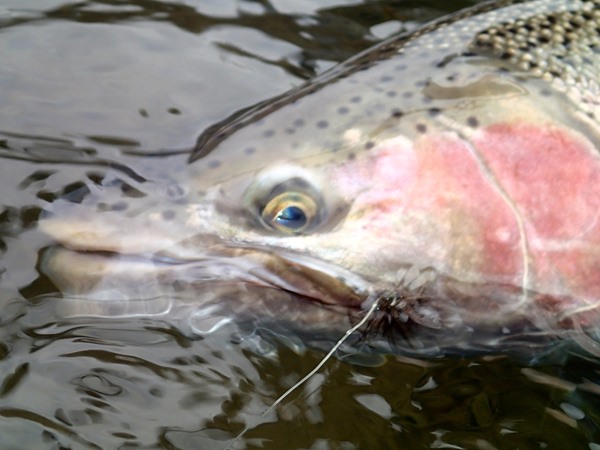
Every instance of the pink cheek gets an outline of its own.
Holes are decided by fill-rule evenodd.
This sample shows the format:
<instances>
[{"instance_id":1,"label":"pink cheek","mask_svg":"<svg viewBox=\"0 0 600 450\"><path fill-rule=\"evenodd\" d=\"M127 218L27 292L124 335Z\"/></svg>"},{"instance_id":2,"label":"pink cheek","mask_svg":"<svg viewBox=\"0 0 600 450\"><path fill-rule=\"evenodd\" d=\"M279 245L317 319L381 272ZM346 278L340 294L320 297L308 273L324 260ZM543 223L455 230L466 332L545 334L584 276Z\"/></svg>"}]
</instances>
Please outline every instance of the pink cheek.
<instances>
[{"instance_id":1,"label":"pink cheek","mask_svg":"<svg viewBox=\"0 0 600 450\"><path fill-rule=\"evenodd\" d=\"M587 301L600 297L600 156L592 144L576 132L566 128L520 124L498 124L488 128L473 139L475 144L498 179L502 180L504 190L518 208L523 220L537 285L562 291L567 294L565 298L581 297ZM562 299L564 310L568 301Z\"/></svg>"},{"instance_id":2,"label":"pink cheek","mask_svg":"<svg viewBox=\"0 0 600 450\"><path fill-rule=\"evenodd\" d=\"M411 188L417 181L419 174L419 162L411 141L404 137L397 137L385 141L357 158L349 161L339 167L333 169L330 175L332 181L340 194L353 203L353 209L359 211L368 210L374 212L378 210L382 212L398 211Z\"/></svg>"},{"instance_id":3,"label":"pink cheek","mask_svg":"<svg viewBox=\"0 0 600 450\"><path fill-rule=\"evenodd\" d=\"M442 266L459 266L471 271L510 274L520 273L522 269L521 249L518 245L519 234L513 213L488 178L468 145L455 134L442 132L423 136L414 143L403 137L388 140L371 150L369 154L348 162L334 171L332 178L340 189L350 193L347 197L352 205L349 227L360 227L368 236L394 243L399 259L405 251L420 253L425 258L430 257Z\"/></svg>"},{"instance_id":4,"label":"pink cheek","mask_svg":"<svg viewBox=\"0 0 600 450\"><path fill-rule=\"evenodd\" d=\"M600 210L600 159L596 150L569 130L559 128L498 124L488 128L474 139L475 144L496 176L502 183L508 195L519 207L531 228L531 238L572 240L583 233L599 229L593 225L598 221Z\"/></svg>"}]
</instances>

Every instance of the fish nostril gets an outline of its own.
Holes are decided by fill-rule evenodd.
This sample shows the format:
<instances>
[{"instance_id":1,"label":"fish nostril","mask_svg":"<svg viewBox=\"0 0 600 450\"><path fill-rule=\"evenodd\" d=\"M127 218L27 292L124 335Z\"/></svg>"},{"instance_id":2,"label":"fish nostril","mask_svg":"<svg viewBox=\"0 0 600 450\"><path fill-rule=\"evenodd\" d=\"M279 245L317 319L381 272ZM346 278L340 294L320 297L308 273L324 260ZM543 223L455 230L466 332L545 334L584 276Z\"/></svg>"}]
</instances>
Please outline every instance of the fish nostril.
<instances>
[{"instance_id":1,"label":"fish nostril","mask_svg":"<svg viewBox=\"0 0 600 450\"><path fill-rule=\"evenodd\" d=\"M186 190L179 184L175 183L172 183L167 186L165 193L166 191L166 196L171 200L178 200L182 198L186 195Z\"/></svg>"}]
</instances>

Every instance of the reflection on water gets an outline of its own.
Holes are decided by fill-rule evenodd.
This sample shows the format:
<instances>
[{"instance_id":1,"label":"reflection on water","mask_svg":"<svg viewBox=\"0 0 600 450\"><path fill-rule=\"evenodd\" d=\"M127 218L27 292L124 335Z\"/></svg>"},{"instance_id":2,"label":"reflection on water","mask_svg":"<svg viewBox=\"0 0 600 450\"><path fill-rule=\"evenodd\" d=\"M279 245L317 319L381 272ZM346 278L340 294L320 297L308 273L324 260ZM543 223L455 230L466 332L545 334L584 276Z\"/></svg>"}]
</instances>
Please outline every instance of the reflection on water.
<instances>
[{"instance_id":1,"label":"reflection on water","mask_svg":"<svg viewBox=\"0 0 600 450\"><path fill-rule=\"evenodd\" d=\"M263 419L262 415L277 398L318 364L332 344L331 338L314 336L310 346L298 336L276 327L231 323L205 335L193 335L162 318L96 319L60 319L54 310L60 295L38 272L38 255L52 243L35 228L43 206L61 195L72 192L117 166L140 175L154 170L162 149L189 148L203 128L239 109L278 93L368 46L386 30L407 28L470 2L426 2L415 8L396 2L232 1L95 1L81 2L8 0L0 8L0 85L0 180L2 184L0 212L0 448L222 449L249 424L250 428L234 448L357 448L513 448L600 449L599 364L560 348L530 366L501 355L418 360L395 356L341 353Z\"/></svg>"}]
</instances>

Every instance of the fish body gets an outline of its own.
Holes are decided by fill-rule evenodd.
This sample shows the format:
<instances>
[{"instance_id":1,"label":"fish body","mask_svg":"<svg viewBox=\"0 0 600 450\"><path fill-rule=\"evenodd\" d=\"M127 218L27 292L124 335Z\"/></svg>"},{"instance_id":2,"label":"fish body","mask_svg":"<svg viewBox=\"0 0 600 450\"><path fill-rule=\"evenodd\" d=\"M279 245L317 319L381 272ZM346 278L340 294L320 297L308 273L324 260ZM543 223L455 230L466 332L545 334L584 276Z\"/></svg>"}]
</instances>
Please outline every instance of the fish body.
<instances>
[{"instance_id":1,"label":"fish body","mask_svg":"<svg viewBox=\"0 0 600 450\"><path fill-rule=\"evenodd\" d=\"M187 163L172 167L168 182L158 177L138 181L115 173L74 203L67 198L54 202L40 227L62 244L44 260L44 270L61 290L112 302L117 311L128 311L129 294L121 294L128 272L137 274L152 291L158 284L181 282L196 286L228 286L245 292L259 288L300 298L300 305L319 304L318 314L309 317L328 327L346 327L348 318L360 316L371 301L385 298L387 321L436 331L442 346L447 334L465 339L472 329L487 328L509 334L517 324L543 331L595 329L600 323L600 0L501 1L486 3L387 40L293 90L237 114L203 132ZM266 295L256 294L248 301L237 295L240 309L260 305ZM278 314L284 315L287 298L274 300ZM157 295L136 291L139 298ZM303 316L301 305L294 319Z\"/></svg>"}]
</instances>

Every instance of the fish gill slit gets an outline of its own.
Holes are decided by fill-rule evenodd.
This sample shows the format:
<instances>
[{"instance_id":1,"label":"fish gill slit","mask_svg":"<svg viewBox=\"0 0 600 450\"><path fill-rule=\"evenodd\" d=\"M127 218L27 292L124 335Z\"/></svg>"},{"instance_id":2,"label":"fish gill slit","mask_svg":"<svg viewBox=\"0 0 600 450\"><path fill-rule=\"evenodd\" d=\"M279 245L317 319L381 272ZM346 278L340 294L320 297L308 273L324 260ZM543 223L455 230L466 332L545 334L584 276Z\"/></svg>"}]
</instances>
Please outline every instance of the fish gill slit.
<instances>
[{"instance_id":1,"label":"fish gill slit","mask_svg":"<svg viewBox=\"0 0 600 450\"><path fill-rule=\"evenodd\" d=\"M241 432L232 439L222 450L231 450L235 444L251 429L261 424L268 414L272 413L278 405L282 403L285 399L309 380L313 376L332 358L334 354L345 341L355 332L360 329L363 325L369 321L375 310L379 308L380 296L376 293L371 293L365 301L365 304L372 303L370 307L360 321L348 329L340 339L335 344L327 354L322 358L318 364L301 379L283 393L255 420L248 423Z\"/></svg>"},{"instance_id":2,"label":"fish gill slit","mask_svg":"<svg viewBox=\"0 0 600 450\"><path fill-rule=\"evenodd\" d=\"M483 156L471 141L474 131L464 126L444 115L441 115L435 118L439 123L455 132L463 141L476 161L481 171L487 179L491 182L501 198L510 209L517 223L519 234L521 251L523 263L522 290L520 301L515 305L509 308L508 311L513 312L526 305L529 300L531 263L528 241L525 230L523 217L517 206L508 194L502 185L488 165Z\"/></svg>"}]
</instances>

